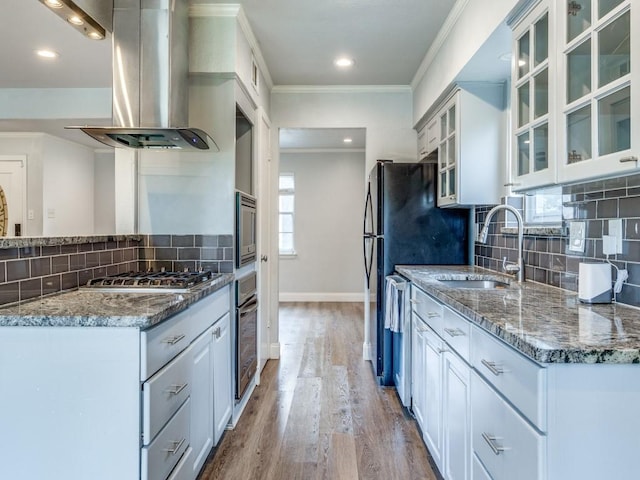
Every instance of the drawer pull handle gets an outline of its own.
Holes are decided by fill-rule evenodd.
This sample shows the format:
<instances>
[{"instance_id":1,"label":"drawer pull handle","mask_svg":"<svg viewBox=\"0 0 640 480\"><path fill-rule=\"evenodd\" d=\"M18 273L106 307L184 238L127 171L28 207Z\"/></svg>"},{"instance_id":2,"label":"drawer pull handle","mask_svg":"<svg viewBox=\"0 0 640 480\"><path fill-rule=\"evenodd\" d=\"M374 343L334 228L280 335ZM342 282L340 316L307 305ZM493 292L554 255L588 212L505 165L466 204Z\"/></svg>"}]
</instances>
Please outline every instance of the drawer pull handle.
<instances>
[{"instance_id":1,"label":"drawer pull handle","mask_svg":"<svg viewBox=\"0 0 640 480\"><path fill-rule=\"evenodd\" d=\"M436 318L441 316L440 313L436 312L427 312L427 317L430 318Z\"/></svg>"},{"instance_id":2,"label":"drawer pull handle","mask_svg":"<svg viewBox=\"0 0 640 480\"><path fill-rule=\"evenodd\" d=\"M410 303L416 305L422 303L417 300L415 299L410 299Z\"/></svg>"},{"instance_id":3,"label":"drawer pull handle","mask_svg":"<svg viewBox=\"0 0 640 480\"><path fill-rule=\"evenodd\" d=\"M484 359L482 359L481 362L485 367L491 371L495 376L498 376L505 372L494 362L491 362Z\"/></svg>"},{"instance_id":4,"label":"drawer pull handle","mask_svg":"<svg viewBox=\"0 0 640 480\"><path fill-rule=\"evenodd\" d=\"M445 353L450 351L447 349L437 349L437 353L440 354Z\"/></svg>"},{"instance_id":5,"label":"drawer pull handle","mask_svg":"<svg viewBox=\"0 0 640 480\"><path fill-rule=\"evenodd\" d=\"M185 383L181 385L172 385L172 390L170 390L167 392L171 395L177 395L185 389L188 385L188 383Z\"/></svg>"},{"instance_id":6,"label":"drawer pull handle","mask_svg":"<svg viewBox=\"0 0 640 480\"><path fill-rule=\"evenodd\" d=\"M444 328L444 331L449 335L452 337L463 336L465 336L465 332L461 330L456 328L457 329Z\"/></svg>"},{"instance_id":7,"label":"drawer pull handle","mask_svg":"<svg viewBox=\"0 0 640 480\"><path fill-rule=\"evenodd\" d=\"M625 157L620 159L619 162L621 163L638 162L638 157L634 156L628 156L630 157Z\"/></svg>"},{"instance_id":8,"label":"drawer pull handle","mask_svg":"<svg viewBox=\"0 0 640 480\"><path fill-rule=\"evenodd\" d=\"M164 449L164 451L172 455L175 455L180 449L186 440L186 437L181 440L177 442L171 442L172 444L172 448L168 449Z\"/></svg>"},{"instance_id":9,"label":"drawer pull handle","mask_svg":"<svg viewBox=\"0 0 640 480\"><path fill-rule=\"evenodd\" d=\"M488 434L483 432L481 435L483 439L484 439L491 449L495 455L500 455L501 452L505 450L505 448L503 447L497 446L494 442L497 438L493 436L488 435Z\"/></svg>"},{"instance_id":10,"label":"drawer pull handle","mask_svg":"<svg viewBox=\"0 0 640 480\"><path fill-rule=\"evenodd\" d=\"M163 341L166 343L170 345L174 345L176 344L185 338L187 336L184 334L178 334L180 335L175 335Z\"/></svg>"}]
</instances>

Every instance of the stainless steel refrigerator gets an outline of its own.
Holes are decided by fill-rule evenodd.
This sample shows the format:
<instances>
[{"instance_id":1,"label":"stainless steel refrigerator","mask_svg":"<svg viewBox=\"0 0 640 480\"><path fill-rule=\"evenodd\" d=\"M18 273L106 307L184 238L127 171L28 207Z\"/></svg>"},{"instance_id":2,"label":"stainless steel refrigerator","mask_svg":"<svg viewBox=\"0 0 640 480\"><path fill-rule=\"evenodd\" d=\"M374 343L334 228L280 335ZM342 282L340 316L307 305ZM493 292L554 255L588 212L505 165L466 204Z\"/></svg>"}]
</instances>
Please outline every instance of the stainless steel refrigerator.
<instances>
[{"instance_id":1,"label":"stainless steel refrigerator","mask_svg":"<svg viewBox=\"0 0 640 480\"><path fill-rule=\"evenodd\" d=\"M369 337L377 355L372 361L374 370L382 385L393 385L394 344L398 344L397 334L384 327L385 291L384 293L385 277L393 272L396 265L443 265L468 264L470 257L469 247L470 209L437 208L437 163L396 163L380 159L370 173L365 206L363 245L367 285L375 291L375 312L371 316Z\"/></svg>"}]
</instances>

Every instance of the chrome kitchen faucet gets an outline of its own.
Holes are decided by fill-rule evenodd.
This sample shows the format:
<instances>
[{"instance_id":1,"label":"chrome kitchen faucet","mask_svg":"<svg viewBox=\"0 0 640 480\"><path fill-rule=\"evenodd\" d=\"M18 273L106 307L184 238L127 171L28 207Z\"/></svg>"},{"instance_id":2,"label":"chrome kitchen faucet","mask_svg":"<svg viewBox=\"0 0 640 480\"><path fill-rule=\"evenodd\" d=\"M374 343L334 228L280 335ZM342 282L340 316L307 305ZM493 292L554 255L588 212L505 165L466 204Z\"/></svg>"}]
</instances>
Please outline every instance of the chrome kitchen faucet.
<instances>
[{"instance_id":1,"label":"chrome kitchen faucet","mask_svg":"<svg viewBox=\"0 0 640 480\"><path fill-rule=\"evenodd\" d=\"M485 219L484 225L479 236L478 241L484 244L487 242L488 232L490 221L494 214L500 210L506 210L512 212L516 217L518 228L518 256L517 263L507 262L506 257L503 260L503 269L506 273L515 274L518 282L524 282L523 241L524 226L522 217L519 211L515 208L509 205L501 205L496 206L489 211Z\"/></svg>"}]
</instances>

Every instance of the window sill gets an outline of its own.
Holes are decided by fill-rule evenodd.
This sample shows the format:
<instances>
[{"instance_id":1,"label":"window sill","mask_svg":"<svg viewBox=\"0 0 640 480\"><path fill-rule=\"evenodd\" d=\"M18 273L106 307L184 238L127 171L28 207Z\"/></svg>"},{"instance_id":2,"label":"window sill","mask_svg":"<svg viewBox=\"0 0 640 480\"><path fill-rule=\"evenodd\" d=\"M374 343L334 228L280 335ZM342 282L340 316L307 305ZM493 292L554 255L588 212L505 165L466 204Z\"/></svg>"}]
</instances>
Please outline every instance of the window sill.
<instances>
[{"instance_id":1,"label":"window sill","mask_svg":"<svg viewBox=\"0 0 640 480\"><path fill-rule=\"evenodd\" d=\"M291 252L293 253L281 253L279 254L279 258L283 260L293 259L297 258L297 253L295 252Z\"/></svg>"},{"instance_id":2,"label":"window sill","mask_svg":"<svg viewBox=\"0 0 640 480\"><path fill-rule=\"evenodd\" d=\"M535 236L566 236L567 234L565 227L560 226L533 226L529 227L524 227L524 235ZM518 231L518 227L502 227L500 230L500 234L517 235Z\"/></svg>"}]
</instances>

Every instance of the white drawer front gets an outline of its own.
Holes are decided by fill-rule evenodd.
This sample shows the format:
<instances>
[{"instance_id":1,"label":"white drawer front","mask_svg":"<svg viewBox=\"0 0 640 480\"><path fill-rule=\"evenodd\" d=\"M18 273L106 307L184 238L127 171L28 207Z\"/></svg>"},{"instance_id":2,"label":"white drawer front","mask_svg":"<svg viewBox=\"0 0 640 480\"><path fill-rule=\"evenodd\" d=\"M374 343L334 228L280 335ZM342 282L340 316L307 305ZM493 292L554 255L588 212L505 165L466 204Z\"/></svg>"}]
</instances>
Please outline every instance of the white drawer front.
<instances>
[{"instance_id":1,"label":"white drawer front","mask_svg":"<svg viewBox=\"0 0 640 480\"><path fill-rule=\"evenodd\" d=\"M179 462L171 473L167 480L193 480L195 474L192 472L193 454L193 450L190 446L186 451L182 457Z\"/></svg>"},{"instance_id":2,"label":"white drawer front","mask_svg":"<svg viewBox=\"0 0 640 480\"><path fill-rule=\"evenodd\" d=\"M470 337L471 325L469 321L446 307L443 307L443 331L442 336L447 343L465 360L469 363Z\"/></svg>"},{"instance_id":3,"label":"white drawer front","mask_svg":"<svg viewBox=\"0 0 640 480\"><path fill-rule=\"evenodd\" d=\"M141 332L141 380L143 381L147 379L188 346L195 337L194 330L190 321L190 309L188 309L150 329Z\"/></svg>"},{"instance_id":4,"label":"white drawer front","mask_svg":"<svg viewBox=\"0 0 640 480\"><path fill-rule=\"evenodd\" d=\"M488 381L492 384L535 425L542 431L546 431L546 403L544 399L546 395L546 370L525 357L495 337L479 328L472 328L471 364Z\"/></svg>"},{"instance_id":5,"label":"white drawer front","mask_svg":"<svg viewBox=\"0 0 640 480\"><path fill-rule=\"evenodd\" d=\"M190 371L190 353L191 349L187 349L143 384L142 394L143 398L143 444L148 445L187 398L191 394Z\"/></svg>"},{"instance_id":6,"label":"white drawer front","mask_svg":"<svg viewBox=\"0 0 640 480\"><path fill-rule=\"evenodd\" d=\"M440 335L442 335L443 318L443 307L441 304L418 288L412 285L411 292L411 298L412 308L434 331Z\"/></svg>"},{"instance_id":7,"label":"white drawer front","mask_svg":"<svg viewBox=\"0 0 640 480\"><path fill-rule=\"evenodd\" d=\"M473 450L494 480L541 480L544 476L545 436L538 433L480 377L475 372L472 376L472 438Z\"/></svg>"},{"instance_id":8,"label":"white drawer front","mask_svg":"<svg viewBox=\"0 0 640 480\"><path fill-rule=\"evenodd\" d=\"M196 338L210 326L230 310L231 306L230 301L230 287L226 286L206 297L189 307L190 321L193 328L194 334L193 338Z\"/></svg>"},{"instance_id":9,"label":"white drawer front","mask_svg":"<svg viewBox=\"0 0 640 480\"><path fill-rule=\"evenodd\" d=\"M165 427L153 441L150 445L142 448L141 453L141 480L165 480L176 465L185 451L189 447L190 439L189 431L190 421L190 399L187 400Z\"/></svg>"},{"instance_id":10,"label":"white drawer front","mask_svg":"<svg viewBox=\"0 0 640 480\"><path fill-rule=\"evenodd\" d=\"M478 455L473 454L472 467L472 480L493 480L492 478L481 463L477 456Z\"/></svg>"}]
</instances>

